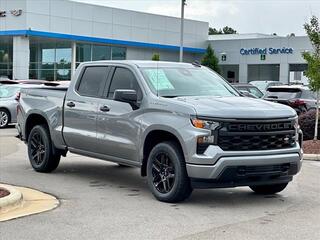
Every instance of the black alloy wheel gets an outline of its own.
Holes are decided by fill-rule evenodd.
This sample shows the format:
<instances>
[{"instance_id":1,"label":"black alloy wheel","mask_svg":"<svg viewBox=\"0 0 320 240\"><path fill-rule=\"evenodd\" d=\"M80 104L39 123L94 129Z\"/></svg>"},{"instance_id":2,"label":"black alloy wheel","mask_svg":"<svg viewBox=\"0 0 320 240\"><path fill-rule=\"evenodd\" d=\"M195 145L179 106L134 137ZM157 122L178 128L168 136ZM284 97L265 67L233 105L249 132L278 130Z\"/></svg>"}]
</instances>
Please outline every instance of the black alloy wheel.
<instances>
[{"instance_id":1,"label":"black alloy wheel","mask_svg":"<svg viewBox=\"0 0 320 240\"><path fill-rule=\"evenodd\" d=\"M151 151L148 157L147 166L147 181L150 189L153 195L160 201L173 203L182 201L188 198L191 194L193 190L191 186L190 180L187 173L185 159L181 148L177 142L173 141L167 141L156 144Z\"/></svg>"},{"instance_id":2,"label":"black alloy wheel","mask_svg":"<svg viewBox=\"0 0 320 240\"><path fill-rule=\"evenodd\" d=\"M168 193L171 191L175 181L175 169L171 159L170 158L165 152L160 152L153 158L152 168L153 184L156 189L161 193Z\"/></svg>"},{"instance_id":3,"label":"black alloy wheel","mask_svg":"<svg viewBox=\"0 0 320 240\"><path fill-rule=\"evenodd\" d=\"M55 148L52 142L49 130L45 124L34 126L29 135L28 140L28 154L30 162L32 166L35 171L42 172L46 173L51 172L57 168L60 162L61 154L59 150Z\"/></svg>"},{"instance_id":4,"label":"black alloy wheel","mask_svg":"<svg viewBox=\"0 0 320 240\"><path fill-rule=\"evenodd\" d=\"M46 149L43 139L39 132L35 132L32 136L30 140L31 157L33 162L36 164L34 165L40 166L43 162L45 157Z\"/></svg>"}]
</instances>

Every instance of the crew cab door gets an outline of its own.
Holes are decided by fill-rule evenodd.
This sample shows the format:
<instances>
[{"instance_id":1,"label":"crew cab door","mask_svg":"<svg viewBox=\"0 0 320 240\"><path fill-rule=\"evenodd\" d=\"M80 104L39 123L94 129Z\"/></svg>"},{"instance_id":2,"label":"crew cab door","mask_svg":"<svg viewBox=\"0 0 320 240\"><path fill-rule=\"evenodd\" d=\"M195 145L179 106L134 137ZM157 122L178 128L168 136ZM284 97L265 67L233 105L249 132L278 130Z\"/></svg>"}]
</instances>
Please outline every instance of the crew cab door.
<instances>
[{"instance_id":1,"label":"crew cab door","mask_svg":"<svg viewBox=\"0 0 320 240\"><path fill-rule=\"evenodd\" d=\"M65 142L69 148L91 152L96 152L97 136L97 121L98 107L101 96L102 97L108 74L110 69L106 66L86 66L83 70L74 88L70 88L67 93L64 109L64 130L63 130Z\"/></svg>"},{"instance_id":2,"label":"crew cab door","mask_svg":"<svg viewBox=\"0 0 320 240\"><path fill-rule=\"evenodd\" d=\"M105 99L100 100L98 117L97 122L97 127L98 147L97 152L106 156L114 157L116 159L134 163L138 161L139 150L138 148L140 125L137 120L140 110L138 109L134 110L129 103L114 101L113 97L115 90L121 89L136 90L138 94L138 99L142 100L142 91L134 74L130 69L122 67L114 67L110 73L110 86L105 89Z\"/></svg>"}]
</instances>

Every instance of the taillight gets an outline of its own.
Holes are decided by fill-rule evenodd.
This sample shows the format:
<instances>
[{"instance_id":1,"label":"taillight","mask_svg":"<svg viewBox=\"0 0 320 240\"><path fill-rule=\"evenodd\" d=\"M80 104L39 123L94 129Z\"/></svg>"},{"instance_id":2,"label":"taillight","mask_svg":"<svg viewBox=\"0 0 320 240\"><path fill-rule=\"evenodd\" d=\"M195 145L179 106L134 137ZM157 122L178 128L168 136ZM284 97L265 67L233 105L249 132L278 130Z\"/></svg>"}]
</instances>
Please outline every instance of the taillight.
<instances>
[{"instance_id":1,"label":"taillight","mask_svg":"<svg viewBox=\"0 0 320 240\"><path fill-rule=\"evenodd\" d=\"M293 107L297 107L305 105L305 101L300 99L295 99L290 101L290 105Z\"/></svg>"},{"instance_id":2,"label":"taillight","mask_svg":"<svg viewBox=\"0 0 320 240\"><path fill-rule=\"evenodd\" d=\"M15 100L19 102L21 95L21 93L19 92L17 92L15 98Z\"/></svg>"}]
</instances>

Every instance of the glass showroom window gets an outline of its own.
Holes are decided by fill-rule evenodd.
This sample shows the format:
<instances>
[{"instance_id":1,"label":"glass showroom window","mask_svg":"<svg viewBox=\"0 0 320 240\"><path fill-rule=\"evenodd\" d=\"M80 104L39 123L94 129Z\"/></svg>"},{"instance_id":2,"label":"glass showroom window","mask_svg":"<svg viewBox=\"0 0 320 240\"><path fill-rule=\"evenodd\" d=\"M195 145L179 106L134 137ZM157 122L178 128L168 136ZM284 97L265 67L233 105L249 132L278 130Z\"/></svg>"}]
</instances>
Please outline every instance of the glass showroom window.
<instances>
[{"instance_id":1,"label":"glass showroom window","mask_svg":"<svg viewBox=\"0 0 320 240\"><path fill-rule=\"evenodd\" d=\"M13 49L12 38L4 38L0 39L0 78L7 78L12 79L12 65L13 59L12 61Z\"/></svg>"},{"instance_id":2,"label":"glass showroom window","mask_svg":"<svg viewBox=\"0 0 320 240\"><path fill-rule=\"evenodd\" d=\"M30 79L38 79L59 81L60 80L70 80L71 76L71 42L55 41L51 41L47 40L45 41L31 41L30 48L30 72L29 70Z\"/></svg>"},{"instance_id":3,"label":"glass showroom window","mask_svg":"<svg viewBox=\"0 0 320 240\"><path fill-rule=\"evenodd\" d=\"M109 60L111 60L111 48L110 46L98 45L93 45L92 48L92 61Z\"/></svg>"},{"instance_id":4,"label":"glass showroom window","mask_svg":"<svg viewBox=\"0 0 320 240\"><path fill-rule=\"evenodd\" d=\"M120 47L112 47L112 60L125 60L126 58L126 48Z\"/></svg>"},{"instance_id":5,"label":"glass showroom window","mask_svg":"<svg viewBox=\"0 0 320 240\"><path fill-rule=\"evenodd\" d=\"M76 66L77 66L82 62L90 61L109 60L125 60L126 58L126 48L122 47L117 47L105 45L89 44L81 43L77 43L76 50Z\"/></svg>"},{"instance_id":6,"label":"glass showroom window","mask_svg":"<svg viewBox=\"0 0 320 240\"><path fill-rule=\"evenodd\" d=\"M77 67L80 62L82 62L91 61L92 57L92 45L90 44L84 44L78 43L76 46L76 57Z\"/></svg>"}]
</instances>

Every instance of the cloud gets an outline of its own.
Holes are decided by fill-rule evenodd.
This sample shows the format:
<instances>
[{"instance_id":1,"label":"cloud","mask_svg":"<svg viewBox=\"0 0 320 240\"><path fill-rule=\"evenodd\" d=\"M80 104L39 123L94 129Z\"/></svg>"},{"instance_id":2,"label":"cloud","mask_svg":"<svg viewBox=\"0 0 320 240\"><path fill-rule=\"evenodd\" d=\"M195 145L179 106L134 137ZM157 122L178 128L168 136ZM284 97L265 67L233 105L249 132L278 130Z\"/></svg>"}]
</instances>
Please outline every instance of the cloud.
<instances>
[{"instance_id":1,"label":"cloud","mask_svg":"<svg viewBox=\"0 0 320 240\"><path fill-rule=\"evenodd\" d=\"M187 1L187 5L185 8L185 14L186 18L207 21L212 18L226 16L226 15L231 16L237 14L239 10L236 4L232 1L223 2L219 1L205 0L193 0L191 1ZM178 17L180 16L181 12L179 1L163 1L163 4L155 3L147 8L147 12Z\"/></svg>"},{"instance_id":2,"label":"cloud","mask_svg":"<svg viewBox=\"0 0 320 240\"><path fill-rule=\"evenodd\" d=\"M187 0L185 17L189 19L199 20L209 22L211 27L220 28L225 26L229 26L235 29L240 33L260 32L270 34L274 32L283 35L293 32L299 35L305 35L302 25L309 19L312 13L319 16L320 8L320 0ZM74 0L85 2L138 11L171 16L180 17L180 6L181 0Z\"/></svg>"}]
</instances>

